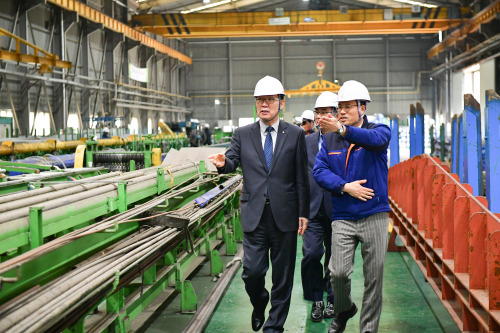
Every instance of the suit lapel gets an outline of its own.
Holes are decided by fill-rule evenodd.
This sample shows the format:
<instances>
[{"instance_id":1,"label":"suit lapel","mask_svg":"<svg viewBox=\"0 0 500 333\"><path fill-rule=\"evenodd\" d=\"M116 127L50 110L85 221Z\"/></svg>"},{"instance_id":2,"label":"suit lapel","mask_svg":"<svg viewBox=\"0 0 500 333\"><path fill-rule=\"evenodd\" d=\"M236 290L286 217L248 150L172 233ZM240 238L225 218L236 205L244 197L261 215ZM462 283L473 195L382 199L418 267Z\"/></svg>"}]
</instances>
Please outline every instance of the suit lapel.
<instances>
[{"instance_id":1,"label":"suit lapel","mask_svg":"<svg viewBox=\"0 0 500 333\"><path fill-rule=\"evenodd\" d=\"M278 158L283 147L287 134L286 127L287 129L287 123L283 121L280 120L278 129L276 146L275 147L270 171L272 171L274 166L275 165Z\"/></svg>"},{"instance_id":2,"label":"suit lapel","mask_svg":"<svg viewBox=\"0 0 500 333\"><path fill-rule=\"evenodd\" d=\"M268 173L266 162L265 164L265 159L262 146L262 141L259 121L257 121L251 128L252 130L250 134L251 139L256 151L263 166Z\"/></svg>"},{"instance_id":3,"label":"suit lapel","mask_svg":"<svg viewBox=\"0 0 500 333\"><path fill-rule=\"evenodd\" d=\"M320 132L318 131L315 133L311 135L314 135L314 140L311 140L313 144L312 149L312 151L315 157L318 154L319 150L318 146L319 144Z\"/></svg>"}]
</instances>

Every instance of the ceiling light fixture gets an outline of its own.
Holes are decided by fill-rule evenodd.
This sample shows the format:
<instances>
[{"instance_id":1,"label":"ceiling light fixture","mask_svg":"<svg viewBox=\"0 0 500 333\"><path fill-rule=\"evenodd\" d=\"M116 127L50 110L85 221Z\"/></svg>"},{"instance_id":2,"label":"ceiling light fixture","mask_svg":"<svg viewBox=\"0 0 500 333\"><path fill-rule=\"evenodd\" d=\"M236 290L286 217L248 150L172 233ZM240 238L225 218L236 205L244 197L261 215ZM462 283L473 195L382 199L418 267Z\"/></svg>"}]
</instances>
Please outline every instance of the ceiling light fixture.
<instances>
[{"instance_id":1,"label":"ceiling light fixture","mask_svg":"<svg viewBox=\"0 0 500 333\"><path fill-rule=\"evenodd\" d=\"M214 3L208 4L207 5L195 8L189 10L181 11L181 14L187 14L195 12L204 10L218 6L232 2L236 2L238 0L225 0Z\"/></svg>"},{"instance_id":2,"label":"ceiling light fixture","mask_svg":"<svg viewBox=\"0 0 500 333\"><path fill-rule=\"evenodd\" d=\"M418 5L422 7L431 8L438 8L436 7L438 6L429 4L416 1L408 0L392 0L394 1L402 3L404 3L412 5Z\"/></svg>"}]
</instances>

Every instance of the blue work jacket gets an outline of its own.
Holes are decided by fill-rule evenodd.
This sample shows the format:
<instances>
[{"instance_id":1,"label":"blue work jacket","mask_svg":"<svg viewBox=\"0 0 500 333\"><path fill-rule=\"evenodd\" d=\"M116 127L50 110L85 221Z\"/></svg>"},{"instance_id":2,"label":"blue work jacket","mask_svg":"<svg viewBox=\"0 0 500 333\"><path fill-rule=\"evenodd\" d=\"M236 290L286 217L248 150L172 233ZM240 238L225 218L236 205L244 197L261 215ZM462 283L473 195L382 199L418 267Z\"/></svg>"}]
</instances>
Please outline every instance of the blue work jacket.
<instances>
[{"instance_id":1,"label":"blue work jacket","mask_svg":"<svg viewBox=\"0 0 500 333\"><path fill-rule=\"evenodd\" d=\"M388 180L387 149L391 136L390 130L388 126L380 124L369 123L365 115L362 127L345 126L347 134L343 137L336 133L327 133L324 137L321 151L317 154L313 171L313 176L319 186L332 193L332 204L333 208L332 215L333 220L358 220L377 213L390 211L388 200ZM365 201L355 198L346 193L342 194L341 188L347 183L364 179L368 181L361 185L374 190L374 198Z\"/></svg>"}]
</instances>

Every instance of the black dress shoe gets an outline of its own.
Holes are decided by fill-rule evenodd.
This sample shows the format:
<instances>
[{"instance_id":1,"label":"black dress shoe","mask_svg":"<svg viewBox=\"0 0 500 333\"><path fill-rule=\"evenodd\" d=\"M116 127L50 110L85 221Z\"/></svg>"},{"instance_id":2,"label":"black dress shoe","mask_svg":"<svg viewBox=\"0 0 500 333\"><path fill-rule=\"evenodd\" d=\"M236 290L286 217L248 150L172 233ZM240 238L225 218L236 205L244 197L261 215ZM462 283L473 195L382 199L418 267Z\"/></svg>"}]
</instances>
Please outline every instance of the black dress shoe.
<instances>
[{"instance_id":1,"label":"black dress shoe","mask_svg":"<svg viewBox=\"0 0 500 333\"><path fill-rule=\"evenodd\" d=\"M328 333L341 333L345 331L347 321L351 318L357 313L358 309L354 303L353 304L350 310L334 314L334 316L330 326L328 330Z\"/></svg>"},{"instance_id":2,"label":"black dress shoe","mask_svg":"<svg viewBox=\"0 0 500 333\"><path fill-rule=\"evenodd\" d=\"M267 295L263 300L261 305L257 307L254 307L252 314L251 320L252 328L255 332L259 331L263 325L265 321L265 311L267 304L269 301L269 294L267 294Z\"/></svg>"},{"instance_id":3,"label":"black dress shoe","mask_svg":"<svg viewBox=\"0 0 500 333\"><path fill-rule=\"evenodd\" d=\"M319 322L323 320L323 317L324 305L323 301L319 301L317 302L313 302L313 304L311 312L311 318L313 322Z\"/></svg>"},{"instance_id":4,"label":"black dress shoe","mask_svg":"<svg viewBox=\"0 0 500 333\"><path fill-rule=\"evenodd\" d=\"M325 310L324 314L324 318L333 318L334 316L334 304L329 302L328 302L326 307Z\"/></svg>"}]
</instances>

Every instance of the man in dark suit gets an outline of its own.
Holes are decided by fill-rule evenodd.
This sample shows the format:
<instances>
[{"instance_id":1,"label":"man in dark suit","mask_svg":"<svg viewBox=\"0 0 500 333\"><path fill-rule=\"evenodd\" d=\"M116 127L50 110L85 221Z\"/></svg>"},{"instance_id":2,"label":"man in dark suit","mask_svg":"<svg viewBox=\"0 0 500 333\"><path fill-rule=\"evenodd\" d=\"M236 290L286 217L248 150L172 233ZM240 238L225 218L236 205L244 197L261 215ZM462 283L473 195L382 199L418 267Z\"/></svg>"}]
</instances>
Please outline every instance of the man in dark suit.
<instances>
[{"instance_id":1,"label":"man in dark suit","mask_svg":"<svg viewBox=\"0 0 500 333\"><path fill-rule=\"evenodd\" d=\"M241 165L244 179L242 192L240 197L242 226L244 234L243 246L244 250L242 278L254 309L252 315L252 329L257 332L264 324L263 331L267 333L282 332L289 309L293 284L297 245L297 231L302 236L307 227L309 212L309 184L307 170L307 156L304 131L300 128L279 120L278 116L284 105L284 90L282 84L275 78L266 76L257 83L254 93L259 121L235 130L229 149L223 154L216 154L209 157L220 173L232 173ZM264 326L265 310L270 296L265 287L265 276L269 266L269 255L273 266L272 275L273 285L271 291L271 308Z\"/></svg>"},{"instance_id":2,"label":"man in dark suit","mask_svg":"<svg viewBox=\"0 0 500 333\"><path fill-rule=\"evenodd\" d=\"M319 322L326 318L333 318L334 314L334 300L333 289L330 282L330 274L328 268L331 254L332 220L332 209L331 194L328 190L323 190L316 182L313 177L312 170L314 166L316 156L321 148L323 137L328 131L325 127L320 127L320 130L310 135L306 136L306 144L308 156L308 169L310 188L310 211L308 227L303 236L303 257L301 265L301 270L304 299L314 302L313 304L310 316L313 322ZM322 117L332 113L336 110L337 104L337 95L331 92L323 92L316 100L314 116L316 122ZM323 300L323 294L325 286L327 290L327 304L326 309ZM320 261L325 254L324 267Z\"/></svg>"}]
</instances>

